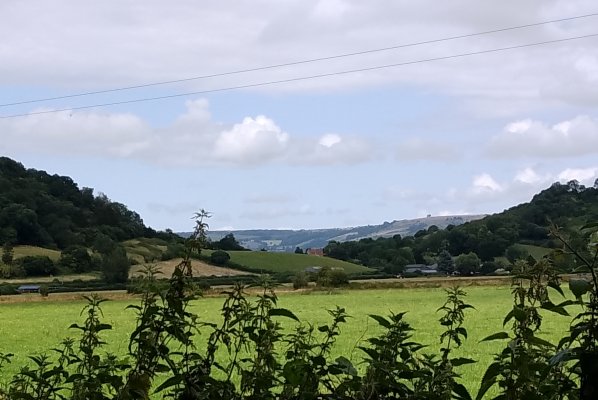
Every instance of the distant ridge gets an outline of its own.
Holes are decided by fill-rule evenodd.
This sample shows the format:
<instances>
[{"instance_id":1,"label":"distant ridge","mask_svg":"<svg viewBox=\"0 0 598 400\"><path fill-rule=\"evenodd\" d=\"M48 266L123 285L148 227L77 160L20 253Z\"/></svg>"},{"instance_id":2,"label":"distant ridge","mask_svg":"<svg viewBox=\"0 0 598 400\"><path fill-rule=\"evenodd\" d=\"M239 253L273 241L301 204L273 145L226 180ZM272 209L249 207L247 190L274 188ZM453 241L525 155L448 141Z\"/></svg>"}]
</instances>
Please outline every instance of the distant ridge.
<instances>
[{"instance_id":1,"label":"distant ridge","mask_svg":"<svg viewBox=\"0 0 598 400\"><path fill-rule=\"evenodd\" d=\"M213 240L219 240L227 234L232 233L242 246L254 250L264 249L270 251L294 251L297 246L303 249L324 247L331 240L342 242L367 238L390 237L395 235L408 236L413 235L419 231L434 225L441 229L445 228L449 225L459 225L486 217L486 215L453 215L451 216L431 216L422 218L398 220L383 223L379 225L371 225L354 227L304 230L270 230L264 229L244 230L210 231L208 235ZM188 236L188 233L181 233L182 236Z\"/></svg>"}]
</instances>

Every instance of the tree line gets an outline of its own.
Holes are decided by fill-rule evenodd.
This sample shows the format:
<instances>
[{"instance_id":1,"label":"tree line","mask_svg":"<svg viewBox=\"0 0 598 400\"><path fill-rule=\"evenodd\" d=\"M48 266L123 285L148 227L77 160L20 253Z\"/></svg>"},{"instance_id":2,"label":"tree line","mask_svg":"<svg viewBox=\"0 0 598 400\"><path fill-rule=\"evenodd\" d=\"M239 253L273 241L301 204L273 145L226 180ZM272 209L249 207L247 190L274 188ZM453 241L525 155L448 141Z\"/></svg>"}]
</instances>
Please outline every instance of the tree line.
<instances>
[{"instance_id":1,"label":"tree line","mask_svg":"<svg viewBox=\"0 0 598 400\"><path fill-rule=\"evenodd\" d=\"M511 208L503 212L457 226L450 225L444 230L432 225L427 229L418 231L415 235L404 237L397 235L390 238L372 238L343 242L332 241L323 249L326 256L360 264L393 274L402 272L406 264L438 264L442 271L449 273L459 264L475 264L472 260L477 257L477 266L474 271L468 266L462 268L465 272L491 272L503 266L494 260L499 257L505 257L510 261L526 258L527 254L519 244L527 244L552 249L558 249L560 244L548 235L550 225L559 226L568 236L573 246L583 254L587 236L578 229L585 221L598 219L598 178L593 187L585 187L576 181L571 181L566 184L555 183L549 188L534 196L531 201ZM567 269L574 265L573 258L556 252L553 259L559 268Z\"/></svg>"}]
</instances>

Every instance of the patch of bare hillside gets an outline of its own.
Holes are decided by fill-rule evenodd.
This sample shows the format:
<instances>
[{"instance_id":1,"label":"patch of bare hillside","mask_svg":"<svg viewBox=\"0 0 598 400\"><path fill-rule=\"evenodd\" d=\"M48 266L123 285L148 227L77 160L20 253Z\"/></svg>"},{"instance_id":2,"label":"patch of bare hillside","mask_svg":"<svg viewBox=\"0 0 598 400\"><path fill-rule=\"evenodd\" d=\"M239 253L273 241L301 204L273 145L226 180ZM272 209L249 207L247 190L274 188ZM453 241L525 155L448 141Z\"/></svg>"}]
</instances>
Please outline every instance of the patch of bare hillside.
<instances>
[{"instance_id":1,"label":"patch of bare hillside","mask_svg":"<svg viewBox=\"0 0 598 400\"><path fill-rule=\"evenodd\" d=\"M247 275L251 273L236 270L229 268L215 266L193 259L192 264L193 276L226 276ZM172 260L157 262L155 264L164 277L170 277L172 274L175 268L182 260L180 257ZM139 276L143 270L143 265L136 265L131 267L130 277Z\"/></svg>"}]
</instances>

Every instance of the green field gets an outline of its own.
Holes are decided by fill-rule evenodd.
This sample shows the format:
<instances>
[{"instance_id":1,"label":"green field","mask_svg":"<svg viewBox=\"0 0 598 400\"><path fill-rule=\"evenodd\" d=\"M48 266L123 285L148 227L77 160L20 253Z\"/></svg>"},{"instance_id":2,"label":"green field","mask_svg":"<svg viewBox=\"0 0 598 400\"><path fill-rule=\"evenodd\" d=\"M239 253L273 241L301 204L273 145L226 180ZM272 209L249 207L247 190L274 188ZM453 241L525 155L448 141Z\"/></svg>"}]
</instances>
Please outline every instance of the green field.
<instances>
[{"instance_id":1,"label":"green field","mask_svg":"<svg viewBox=\"0 0 598 400\"><path fill-rule=\"evenodd\" d=\"M357 365L363 354L356 347L361 341L377 332L377 326L367 314L387 314L392 311L396 312L407 311L406 320L415 327L414 339L429 346L427 351L436 352L439 347L438 339L441 331L436 310L443 302L445 295L442 289L379 289L375 290L348 290L329 293L317 292L297 292L281 294L279 306L293 310L302 321L318 325L329 320L326 310L338 306L345 307L351 317L342 328L339 340L333 351L334 356L343 355L351 359ZM58 344L65 336L77 334L67 328L71 323L81 321L80 312L84 301L49 301L33 303L0 303L0 351L16 353L13 365L1 374L2 379L17 371L17 365L25 364L27 355L47 351ZM457 355L476 359L479 363L460 367L464 384L475 392L484 370L491 360L493 354L501 346L500 342L478 342L483 338L502 329L502 320L511 306L509 287L469 287L467 301L477 308L469 312L465 325L469 333L469 338ZM118 354L125 354L127 350L128 336L134 325L133 313L124 309L132 301L109 301L103 306L105 321L115 328L104 335L107 342L106 350ZM547 314L543 324L542 336L555 343L568 327L570 318ZM203 320L218 321L220 307L223 301L221 297L199 299L194 305L194 310ZM284 317L281 321L288 329L294 324Z\"/></svg>"},{"instance_id":2,"label":"green field","mask_svg":"<svg viewBox=\"0 0 598 400\"><path fill-rule=\"evenodd\" d=\"M294 273L302 271L309 267L322 267L341 268L346 272L350 274L372 272L372 269L363 266L331 258L302 254L275 252L249 251L227 251L231 257L231 262L256 270L262 270L266 272L280 273L281 272ZM212 252L208 250L203 250L202 254L209 256Z\"/></svg>"},{"instance_id":3,"label":"green field","mask_svg":"<svg viewBox=\"0 0 598 400\"><path fill-rule=\"evenodd\" d=\"M61 253L59 250L48 249L40 247L23 245L24 246L14 246L14 259L19 258L27 256L46 256L54 261L58 261L60 257Z\"/></svg>"}]
</instances>

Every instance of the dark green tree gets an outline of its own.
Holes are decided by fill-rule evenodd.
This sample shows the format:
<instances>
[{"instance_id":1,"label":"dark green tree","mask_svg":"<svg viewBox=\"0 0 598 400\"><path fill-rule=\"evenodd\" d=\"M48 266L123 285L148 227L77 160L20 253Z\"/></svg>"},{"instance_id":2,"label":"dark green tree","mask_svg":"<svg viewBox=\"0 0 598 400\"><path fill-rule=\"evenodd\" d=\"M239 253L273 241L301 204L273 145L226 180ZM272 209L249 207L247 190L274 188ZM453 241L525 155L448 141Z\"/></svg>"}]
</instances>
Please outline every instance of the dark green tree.
<instances>
[{"instance_id":1,"label":"dark green tree","mask_svg":"<svg viewBox=\"0 0 598 400\"><path fill-rule=\"evenodd\" d=\"M457 271L462 275L471 275L480 271L481 260L475 253L471 252L466 254L462 254L456 257L455 262L455 267Z\"/></svg>"},{"instance_id":2,"label":"dark green tree","mask_svg":"<svg viewBox=\"0 0 598 400\"><path fill-rule=\"evenodd\" d=\"M448 274L452 274L454 272L455 268L455 264L450 253L446 250L442 250L438 255L438 270L442 272L444 272Z\"/></svg>"},{"instance_id":3,"label":"dark green tree","mask_svg":"<svg viewBox=\"0 0 598 400\"><path fill-rule=\"evenodd\" d=\"M235 237L233 233L229 233L222 238L218 241L214 243L214 248L225 251L230 251L247 250L239 244Z\"/></svg>"},{"instance_id":4,"label":"dark green tree","mask_svg":"<svg viewBox=\"0 0 598 400\"><path fill-rule=\"evenodd\" d=\"M9 242L5 242L3 246L2 258L2 263L6 264L7 265L12 265L14 256L14 249L11 243Z\"/></svg>"},{"instance_id":5,"label":"dark green tree","mask_svg":"<svg viewBox=\"0 0 598 400\"><path fill-rule=\"evenodd\" d=\"M130 267L130 262L124 249L122 246L118 246L108 254L102 255L101 268L102 275L105 281L109 283L125 283L128 279Z\"/></svg>"},{"instance_id":6,"label":"dark green tree","mask_svg":"<svg viewBox=\"0 0 598 400\"><path fill-rule=\"evenodd\" d=\"M210 262L213 264L222 266L227 264L230 259L230 255L226 252L222 250L216 250L211 253L210 258Z\"/></svg>"}]
</instances>

